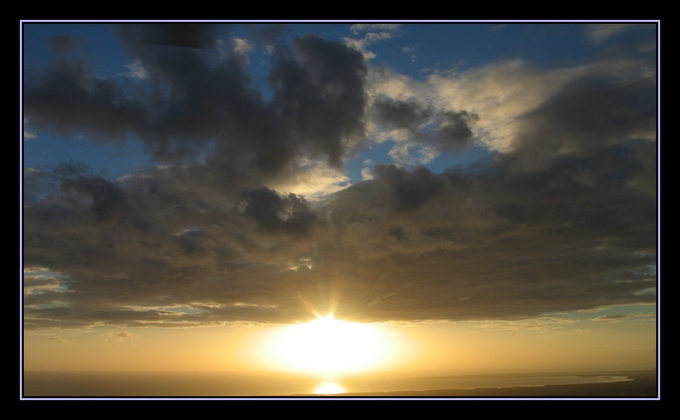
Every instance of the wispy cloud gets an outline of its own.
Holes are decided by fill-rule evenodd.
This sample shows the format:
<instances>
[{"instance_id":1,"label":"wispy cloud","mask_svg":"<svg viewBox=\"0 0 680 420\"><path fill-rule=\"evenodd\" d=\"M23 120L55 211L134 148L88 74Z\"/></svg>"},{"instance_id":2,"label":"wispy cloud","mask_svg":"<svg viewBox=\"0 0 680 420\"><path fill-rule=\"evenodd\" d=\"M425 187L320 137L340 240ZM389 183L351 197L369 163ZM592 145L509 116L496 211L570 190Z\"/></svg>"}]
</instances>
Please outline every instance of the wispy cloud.
<instances>
[{"instance_id":1,"label":"wispy cloud","mask_svg":"<svg viewBox=\"0 0 680 420\"><path fill-rule=\"evenodd\" d=\"M147 74L142 64L141 60L137 60L127 65L128 72L124 75L131 77L140 79L144 79L147 75Z\"/></svg>"},{"instance_id":2,"label":"wispy cloud","mask_svg":"<svg viewBox=\"0 0 680 420\"><path fill-rule=\"evenodd\" d=\"M531 331L543 333L550 331L559 330L578 322L577 320L562 317L548 316L544 316L529 319L511 320L477 321L472 322L477 328L494 331Z\"/></svg>"},{"instance_id":3,"label":"wispy cloud","mask_svg":"<svg viewBox=\"0 0 680 420\"><path fill-rule=\"evenodd\" d=\"M345 44L361 52L366 60L370 60L376 57L376 54L366 49L369 45L379 41L390 39L398 35L401 25L397 24L355 24L350 28L355 35L361 32L366 32L363 38L359 39L348 38L344 38Z\"/></svg>"},{"instance_id":4,"label":"wispy cloud","mask_svg":"<svg viewBox=\"0 0 680 420\"><path fill-rule=\"evenodd\" d=\"M127 331L119 331L117 332L111 331L108 332L103 334L102 337L106 339L123 340L127 340L132 339L136 336L135 335Z\"/></svg>"}]
</instances>

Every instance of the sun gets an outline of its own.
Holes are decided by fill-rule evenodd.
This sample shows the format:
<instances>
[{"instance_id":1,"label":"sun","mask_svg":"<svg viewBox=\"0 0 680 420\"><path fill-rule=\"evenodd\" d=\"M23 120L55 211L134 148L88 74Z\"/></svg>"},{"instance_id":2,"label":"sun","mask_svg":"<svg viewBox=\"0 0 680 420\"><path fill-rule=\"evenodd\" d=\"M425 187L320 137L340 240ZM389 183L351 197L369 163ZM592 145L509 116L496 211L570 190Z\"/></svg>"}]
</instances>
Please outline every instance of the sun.
<instances>
[{"instance_id":1,"label":"sun","mask_svg":"<svg viewBox=\"0 0 680 420\"><path fill-rule=\"evenodd\" d=\"M300 373L337 376L344 374L377 369L381 367L390 360L393 348L388 336L378 326L337 320L331 315L307 323L288 326L277 333L270 344L270 354L275 363L283 369Z\"/></svg>"},{"instance_id":2,"label":"sun","mask_svg":"<svg viewBox=\"0 0 680 420\"><path fill-rule=\"evenodd\" d=\"M338 394L347 392L346 389L337 383L333 382L324 382L315 387L314 394L322 395L327 394Z\"/></svg>"}]
</instances>

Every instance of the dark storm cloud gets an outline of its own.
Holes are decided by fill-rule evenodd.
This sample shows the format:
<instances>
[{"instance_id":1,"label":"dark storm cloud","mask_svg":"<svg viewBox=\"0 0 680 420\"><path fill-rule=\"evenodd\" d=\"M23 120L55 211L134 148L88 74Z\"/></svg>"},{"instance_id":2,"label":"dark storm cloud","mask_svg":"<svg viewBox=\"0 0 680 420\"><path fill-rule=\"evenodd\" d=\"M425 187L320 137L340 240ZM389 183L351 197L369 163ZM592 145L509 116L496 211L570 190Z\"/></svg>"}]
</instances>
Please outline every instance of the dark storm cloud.
<instances>
[{"instance_id":1,"label":"dark storm cloud","mask_svg":"<svg viewBox=\"0 0 680 420\"><path fill-rule=\"evenodd\" d=\"M459 152L469 144L473 137L472 127L480 117L476 114L465 111L454 112L450 111L437 111L432 107L420 103L414 99L406 100L397 100L389 98L380 98L372 104L372 110L378 123L390 128L407 130L413 134L416 141L432 144L441 151L450 152ZM420 127L432 122L437 126Z\"/></svg>"},{"instance_id":2,"label":"dark storm cloud","mask_svg":"<svg viewBox=\"0 0 680 420\"><path fill-rule=\"evenodd\" d=\"M557 310L577 310L613 302L628 303L654 300L654 295L641 298L633 292L647 288L639 273L648 265L655 263L656 199L640 188L627 186L626 177L603 170L595 184L586 185L577 177L580 168L599 166L605 152L591 157L558 161L544 171L520 174L511 172L500 164L482 176L451 172L446 175L449 186L439 192L438 197L399 217L400 227L396 228L386 200L380 200L384 210L359 205L380 196L385 184L370 181L341 192L348 200L337 200L331 205L334 223L344 232L343 249L355 250L356 254L348 257L348 276L363 278L348 288L367 289L378 296L380 291L401 290L378 305L356 310L365 317L409 319L419 312L432 319L463 319L530 316ZM632 153L608 151L613 159L633 172L640 170ZM423 183L441 184L433 176L421 179ZM345 295L347 308L361 304Z\"/></svg>"},{"instance_id":3,"label":"dark storm cloud","mask_svg":"<svg viewBox=\"0 0 680 420\"><path fill-rule=\"evenodd\" d=\"M426 107L414 101L401 101L388 98L383 98L378 100L372 105L378 122L395 128L415 130L417 126L425 122L432 116L433 112L429 107Z\"/></svg>"},{"instance_id":4,"label":"dark storm cloud","mask_svg":"<svg viewBox=\"0 0 680 420\"><path fill-rule=\"evenodd\" d=\"M266 232L285 232L297 236L304 236L310 231L316 219L316 215L311 211L303 198L291 193L282 197L273 190L263 187L255 190L247 190L243 192L243 213L256 221L259 228Z\"/></svg>"},{"instance_id":5,"label":"dark storm cloud","mask_svg":"<svg viewBox=\"0 0 680 420\"><path fill-rule=\"evenodd\" d=\"M92 200L91 211L97 221L106 221L116 213L125 211L126 203L125 193L116 185L109 181L100 177L91 175L89 176L80 176L76 179L65 179L61 184L61 189L68 194L72 190L80 197Z\"/></svg>"},{"instance_id":6,"label":"dark storm cloud","mask_svg":"<svg viewBox=\"0 0 680 420\"><path fill-rule=\"evenodd\" d=\"M460 151L468 145L473 136L471 125L480 118L478 115L464 111L458 112L443 112L441 115L442 123L440 127L439 132L436 138L437 142L444 151Z\"/></svg>"},{"instance_id":7,"label":"dark storm cloud","mask_svg":"<svg viewBox=\"0 0 680 420\"><path fill-rule=\"evenodd\" d=\"M24 103L32 121L62 132L87 132L96 140L112 140L131 133L140 137L159 160L185 159L182 164L161 166L112 181L73 162L50 171L25 170L23 254L26 267L44 267L53 273L48 281L25 275L25 329L83 328L101 324L123 327L189 327L237 321L294 323L335 308L337 318L360 321L510 319L602 306L656 301L654 293L644 293L655 279L657 219L656 194L655 85L634 68L624 76L600 68L574 78L526 116L513 149L471 169L455 168L438 175L423 167L407 169L391 165L375 165L375 178L336 192L323 203L312 207L300 196L263 187L262 179L285 176L298 157L321 154L333 165L362 140L366 116L365 79L367 69L359 51L311 35L295 41L291 49L279 45L274 52L270 82L275 94L268 103L250 85L244 56L234 50L222 56L198 41L182 46L160 31L165 40L141 44L133 29L120 28L132 58L141 62L148 78L128 83L94 77L82 61L57 58L51 68L27 78ZM419 131L427 143L454 149L470 140L476 117L472 112L435 110L414 101L375 101L370 114L389 127ZM212 146L204 163L186 161L186 157ZM432 119L436 129L427 133L418 127Z\"/></svg>"},{"instance_id":8,"label":"dark storm cloud","mask_svg":"<svg viewBox=\"0 0 680 420\"><path fill-rule=\"evenodd\" d=\"M423 168L408 170L392 166L378 166L376 180L363 182L335 194L327 206L312 211L300 197L263 188L246 189L231 202L215 187L189 190L174 177L160 172L130 179L116 189L84 173L69 178L74 187L59 189L43 201L25 205L24 260L31 265L45 267L69 277L61 292L54 288L26 295L26 328L84 327L99 322L126 327L216 325L227 321L293 322L336 308L336 316L354 320L473 319L529 317L549 312L587 309L595 306L654 301L656 296L635 294L648 288L653 275L644 275L656 259L656 197L631 181L643 170L634 145L607 148L591 156L556 159L540 171L516 172L509 155L477 174L452 171L438 176ZM101 208L110 209L106 223L97 220L94 197L98 194ZM172 305L183 307L177 310L161 309Z\"/></svg>"},{"instance_id":9,"label":"dark storm cloud","mask_svg":"<svg viewBox=\"0 0 680 420\"><path fill-rule=\"evenodd\" d=\"M403 212L416 209L424 203L433 199L443 191L446 185L446 179L431 172L426 168L422 167L417 167L411 171L391 165L376 165L374 171L379 182L383 184L390 193L393 200L396 211Z\"/></svg>"},{"instance_id":10,"label":"dark storm cloud","mask_svg":"<svg viewBox=\"0 0 680 420\"><path fill-rule=\"evenodd\" d=\"M656 99L655 80L651 78L641 78L628 81L612 75L597 73L579 78L567 84L535 110L523 117L525 129L520 136L518 158L525 168L538 167L559 154L588 155L602 149L628 140L653 136L656 130Z\"/></svg>"},{"instance_id":11,"label":"dark storm cloud","mask_svg":"<svg viewBox=\"0 0 680 420\"><path fill-rule=\"evenodd\" d=\"M299 57L296 61L288 50L280 49L275 51L272 71L269 78L270 84L277 92L273 100L273 105L279 115L288 123L286 128L296 137L307 141L314 139L311 143L329 157L329 163L335 165L339 163L343 153L343 139L361 138L364 133L363 123L365 103L364 87L367 71L362 54L342 44L327 41L312 34L293 41Z\"/></svg>"},{"instance_id":12,"label":"dark storm cloud","mask_svg":"<svg viewBox=\"0 0 680 420\"><path fill-rule=\"evenodd\" d=\"M231 197L215 186L197 184L192 176L164 170L149 171L115 184L83 171L78 165L68 165L52 174L62 186L41 200L24 204L24 257L33 266L50 267L69 279L42 284L29 283L26 287L44 286L41 291L25 296L27 328L84 327L99 319L114 325L146 326L184 326L219 323L230 320L287 322L302 315L297 296L280 293L287 282L286 269L300 265L299 258L309 252L309 244L299 240L313 233L317 218L302 198L292 194L280 195L266 188L245 190L242 197ZM183 305L190 309L188 313L154 310L154 306ZM282 281L277 285L270 282L275 278Z\"/></svg>"},{"instance_id":13,"label":"dark storm cloud","mask_svg":"<svg viewBox=\"0 0 680 420\"><path fill-rule=\"evenodd\" d=\"M24 88L24 113L32 116L32 123L36 128L45 129L52 128L60 135L70 135L81 131L98 133L98 138L105 140L121 138L130 133L142 130L146 123L146 114L143 108L132 99L125 96L121 85L114 81L96 78L90 74L87 64L81 60L70 62L59 59L52 64L50 69L41 74L31 74L26 77Z\"/></svg>"},{"instance_id":14,"label":"dark storm cloud","mask_svg":"<svg viewBox=\"0 0 680 420\"><path fill-rule=\"evenodd\" d=\"M252 87L244 55L236 49L224 54L208 48L215 40L216 29L202 25L139 25L126 24L115 27L125 49L139 65L145 76L139 80L123 82L94 76L85 60L57 57L47 70L26 76L24 91L25 113L36 128L53 130L62 135L86 134L98 140L122 140L129 135L139 136L156 159L169 162L191 158L209 146L213 147L207 164L213 175L233 182L235 177L247 178L276 175L287 169L302 152L326 156L331 164L340 165L346 147L362 143L364 133L365 83L367 68L360 53L336 42L310 36L294 40L292 52L284 46L276 46L269 80L275 92L272 102L265 102L258 90Z\"/></svg>"}]
</instances>

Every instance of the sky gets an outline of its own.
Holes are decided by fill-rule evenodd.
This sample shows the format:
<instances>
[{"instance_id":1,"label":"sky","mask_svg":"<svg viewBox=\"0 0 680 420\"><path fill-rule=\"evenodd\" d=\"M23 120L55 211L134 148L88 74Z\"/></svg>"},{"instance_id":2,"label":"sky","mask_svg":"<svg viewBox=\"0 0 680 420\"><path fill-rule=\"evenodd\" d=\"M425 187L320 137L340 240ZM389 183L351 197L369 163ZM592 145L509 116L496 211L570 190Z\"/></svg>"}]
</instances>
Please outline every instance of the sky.
<instances>
[{"instance_id":1,"label":"sky","mask_svg":"<svg viewBox=\"0 0 680 420\"><path fill-rule=\"evenodd\" d=\"M269 353L276 331L326 316L379 329L390 349L380 369L437 372L494 372L623 369L653 369L656 365L658 113L657 25L653 23L286 23L24 23L22 27L22 245L23 361L25 370L166 370L227 371L286 368Z\"/></svg>"}]
</instances>

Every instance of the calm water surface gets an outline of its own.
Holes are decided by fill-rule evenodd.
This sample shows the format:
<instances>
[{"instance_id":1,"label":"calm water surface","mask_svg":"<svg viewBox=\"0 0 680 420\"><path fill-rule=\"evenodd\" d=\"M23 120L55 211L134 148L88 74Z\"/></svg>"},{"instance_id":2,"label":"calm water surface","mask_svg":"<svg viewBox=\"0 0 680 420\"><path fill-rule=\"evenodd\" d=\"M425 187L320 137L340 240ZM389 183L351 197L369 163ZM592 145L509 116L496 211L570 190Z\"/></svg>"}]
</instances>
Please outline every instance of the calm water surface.
<instances>
[{"instance_id":1,"label":"calm water surface","mask_svg":"<svg viewBox=\"0 0 680 420\"><path fill-rule=\"evenodd\" d=\"M607 382L627 380L627 376L568 376L564 375L546 376L458 376L390 379L369 377L335 378L321 378L279 374L257 375L213 373L143 373L59 372L25 372L23 380L24 396L59 397L127 397L144 396L187 397L216 396L229 397L252 396L288 396L296 394L311 394L347 392L381 392L415 390L490 388Z\"/></svg>"}]
</instances>

